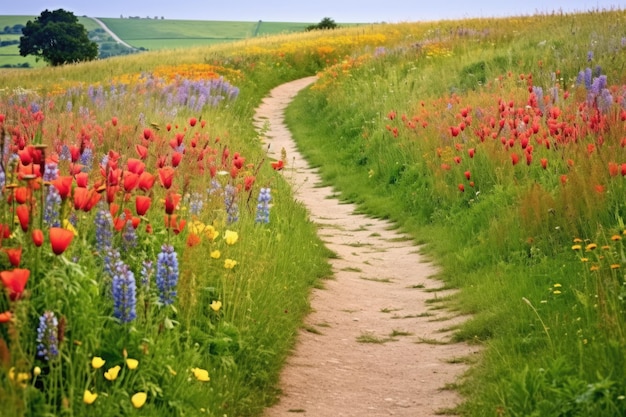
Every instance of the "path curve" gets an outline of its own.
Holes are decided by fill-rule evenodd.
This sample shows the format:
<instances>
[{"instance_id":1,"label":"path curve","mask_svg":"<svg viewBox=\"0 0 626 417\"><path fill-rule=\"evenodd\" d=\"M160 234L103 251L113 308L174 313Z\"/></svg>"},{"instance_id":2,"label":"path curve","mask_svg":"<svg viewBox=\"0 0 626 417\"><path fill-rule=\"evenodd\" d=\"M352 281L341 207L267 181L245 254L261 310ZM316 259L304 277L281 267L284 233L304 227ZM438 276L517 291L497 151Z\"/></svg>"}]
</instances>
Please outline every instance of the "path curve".
<instances>
[{"instance_id":1,"label":"path curve","mask_svg":"<svg viewBox=\"0 0 626 417\"><path fill-rule=\"evenodd\" d=\"M135 50L138 49L124 41L116 34L102 21L98 18L94 17L90 17L90 19L94 20L102 29L118 43L123 45L131 49Z\"/></svg>"},{"instance_id":2,"label":"path curve","mask_svg":"<svg viewBox=\"0 0 626 417\"><path fill-rule=\"evenodd\" d=\"M354 214L356 207L333 198L333 189L319 186L320 178L299 153L284 122L284 110L297 92L315 82L316 77L307 77L274 88L256 111L255 125L260 132L269 127L264 136L270 158L280 159L281 149L286 149L288 164L283 171L294 190L295 197L307 207L312 221L319 225L319 235L328 247L339 256L331 261L335 277L324 282L324 290L314 290L311 296L312 313L306 318L305 328L300 332L296 346L281 375L282 395L276 405L266 410L266 417L405 416L409 417L436 416L437 410L453 408L460 399L454 391L442 388L453 383L466 369L464 358L475 354L477 347L449 343L452 328L465 319L442 309L434 309L433 300L448 293L435 290L443 284L430 278L437 269L423 259L409 237L393 230L392 223Z\"/></svg>"}]
</instances>

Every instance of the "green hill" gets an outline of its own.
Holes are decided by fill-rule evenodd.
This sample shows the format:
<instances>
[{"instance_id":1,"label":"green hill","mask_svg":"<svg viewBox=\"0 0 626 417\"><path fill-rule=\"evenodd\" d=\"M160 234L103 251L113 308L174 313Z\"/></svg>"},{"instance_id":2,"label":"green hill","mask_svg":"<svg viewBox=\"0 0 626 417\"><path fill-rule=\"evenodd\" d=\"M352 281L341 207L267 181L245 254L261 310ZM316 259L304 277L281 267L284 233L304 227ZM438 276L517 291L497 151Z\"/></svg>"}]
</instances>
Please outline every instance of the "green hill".
<instances>
[{"instance_id":1,"label":"green hill","mask_svg":"<svg viewBox=\"0 0 626 417\"><path fill-rule=\"evenodd\" d=\"M201 46L233 41L268 35L304 31L310 23L277 22L211 21L185 20L173 20L156 18L100 18L113 32L123 40L136 48L150 50L183 48L195 46ZM45 66L44 61L37 62L34 57L23 57L19 55L18 43L4 46L0 46L0 67L17 66L25 66L36 67ZM22 33L7 33L6 28L12 28L16 25L24 25L30 20L34 20L37 16L0 16L0 32L4 29L5 33L0 33L0 41L18 41ZM101 31L100 26L91 18L81 16L78 21L84 25L88 32ZM97 43L111 42L111 39L106 38L102 41L98 38ZM104 47L109 49L111 45Z\"/></svg>"}]
</instances>

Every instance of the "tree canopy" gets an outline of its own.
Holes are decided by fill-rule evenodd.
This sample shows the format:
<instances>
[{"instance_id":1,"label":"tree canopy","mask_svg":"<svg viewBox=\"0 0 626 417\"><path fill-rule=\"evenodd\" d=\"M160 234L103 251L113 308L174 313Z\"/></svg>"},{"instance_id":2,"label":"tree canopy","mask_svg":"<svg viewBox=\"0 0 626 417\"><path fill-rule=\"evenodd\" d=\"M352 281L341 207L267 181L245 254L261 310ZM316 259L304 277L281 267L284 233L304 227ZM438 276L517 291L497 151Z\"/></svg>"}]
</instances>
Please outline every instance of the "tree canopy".
<instances>
[{"instance_id":1,"label":"tree canopy","mask_svg":"<svg viewBox=\"0 0 626 417\"><path fill-rule=\"evenodd\" d=\"M50 11L46 9L34 21L28 21L26 25L22 30L22 35L20 39L19 50L21 56L34 55L53 66L92 60L98 56L98 47L96 43L89 40L86 28L78 22L78 18L71 12L61 9Z\"/></svg>"},{"instance_id":2,"label":"tree canopy","mask_svg":"<svg viewBox=\"0 0 626 417\"><path fill-rule=\"evenodd\" d=\"M334 29L338 28L338 26L334 20L328 17L324 17L319 23L315 25L311 25L306 28L307 31L318 30Z\"/></svg>"}]
</instances>

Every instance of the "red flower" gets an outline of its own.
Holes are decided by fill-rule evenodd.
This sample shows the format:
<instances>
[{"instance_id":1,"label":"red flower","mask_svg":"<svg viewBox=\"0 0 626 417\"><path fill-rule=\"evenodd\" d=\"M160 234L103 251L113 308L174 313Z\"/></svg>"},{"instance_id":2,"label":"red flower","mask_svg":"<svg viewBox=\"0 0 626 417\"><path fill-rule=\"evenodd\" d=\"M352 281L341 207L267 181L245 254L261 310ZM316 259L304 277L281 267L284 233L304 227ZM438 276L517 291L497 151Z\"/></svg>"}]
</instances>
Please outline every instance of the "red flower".
<instances>
[{"instance_id":1,"label":"red flower","mask_svg":"<svg viewBox=\"0 0 626 417\"><path fill-rule=\"evenodd\" d=\"M461 158L459 156L455 156L453 159L456 164L460 164L461 162Z\"/></svg>"},{"instance_id":2,"label":"red flower","mask_svg":"<svg viewBox=\"0 0 626 417\"><path fill-rule=\"evenodd\" d=\"M142 160L146 159L148 155L148 151L147 147L140 145L136 145L135 148L136 151L139 156L140 159Z\"/></svg>"},{"instance_id":3,"label":"red flower","mask_svg":"<svg viewBox=\"0 0 626 417\"><path fill-rule=\"evenodd\" d=\"M251 189L255 181L255 177L253 176L246 176L244 179L244 187L246 191L252 190Z\"/></svg>"},{"instance_id":4,"label":"red flower","mask_svg":"<svg viewBox=\"0 0 626 417\"><path fill-rule=\"evenodd\" d=\"M144 172L145 168L145 163L144 163L139 159L133 158L129 158L127 162L127 166L128 170L129 171L135 174L140 175ZM141 145L136 145L139 146Z\"/></svg>"},{"instance_id":5,"label":"red flower","mask_svg":"<svg viewBox=\"0 0 626 417\"><path fill-rule=\"evenodd\" d=\"M163 187L167 189L171 187L173 180L175 172L174 168L167 166L162 168L158 170L160 182Z\"/></svg>"},{"instance_id":6,"label":"red flower","mask_svg":"<svg viewBox=\"0 0 626 417\"><path fill-rule=\"evenodd\" d=\"M173 213L180 201L181 197L181 195L177 193L172 192L168 192L166 195L165 200L165 210L168 215L174 214Z\"/></svg>"},{"instance_id":7,"label":"red flower","mask_svg":"<svg viewBox=\"0 0 626 417\"><path fill-rule=\"evenodd\" d=\"M86 188L88 184L88 173L84 172L81 172L75 175L75 177L77 186L80 187Z\"/></svg>"},{"instance_id":8,"label":"red flower","mask_svg":"<svg viewBox=\"0 0 626 417\"><path fill-rule=\"evenodd\" d=\"M519 161L519 155L515 153L512 153L511 156L511 160L513 165L516 165Z\"/></svg>"},{"instance_id":9,"label":"red flower","mask_svg":"<svg viewBox=\"0 0 626 417\"><path fill-rule=\"evenodd\" d=\"M113 117L111 121L111 122L113 126L117 126L118 122L118 118L117 117Z\"/></svg>"},{"instance_id":10,"label":"red flower","mask_svg":"<svg viewBox=\"0 0 626 417\"><path fill-rule=\"evenodd\" d=\"M129 171L124 171L123 181L123 185L124 189L127 193L129 193L138 185L139 179L139 175L133 172Z\"/></svg>"},{"instance_id":11,"label":"red flower","mask_svg":"<svg viewBox=\"0 0 626 417\"><path fill-rule=\"evenodd\" d=\"M43 243L44 238L43 233L41 229L34 229L31 235L33 242L34 243L36 247L40 247Z\"/></svg>"},{"instance_id":12,"label":"red flower","mask_svg":"<svg viewBox=\"0 0 626 417\"><path fill-rule=\"evenodd\" d=\"M622 163L621 166L621 174L622 176L626 176L626 163Z\"/></svg>"},{"instance_id":13,"label":"red flower","mask_svg":"<svg viewBox=\"0 0 626 417\"><path fill-rule=\"evenodd\" d=\"M25 187L18 187L14 189L14 193L15 199L18 204L23 204L27 202L30 196L29 188Z\"/></svg>"},{"instance_id":14,"label":"red flower","mask_svg":"<svg viewBox=\"0 0 626 417\"><path fill-rule=\"evenodd\" d=\"M471 148L469 149L468 150L468 154L470 158L473 158L475 154L475 148Z\"/></svg>"},{"instance_id":15,"label":"red flower","mask_svg":"<svg viewBox=\"0 0 626 417\"><path fill-rule=\"evenodd\" d=\"M177 215L166 215L165 218L165 226L168 230L169 229L171 228L174 233L174 234L178 235L182 230L186 224L186 222L183 218L179 221L177 221Z\"/></svg>"},{"instance_id":16,"label":"red flower","mask_svg":"<svg viewBox=\"0 0 626 417\"><path fill-rule=\"evenodd\" d=\"M22 252L22 248L6 248L2 249L4 250L8 257L10 264L14 267L18 267L20 263L21 259Z\"/></svg>"},{"instance_id":17,"label":"red flower","mask_svg":"<svg viewBox=\"0 0 626 417\"><path fill-rule=\"evenodd\" d=\"M68 247L72 241L74 236L73 232L69 230L63 228L57 227L51 227L49 231L50 242L52 247L53 252L57 255L62 254Z\"/></svg>"},{"instance_id":18,"label":"red flower","mask_svg":"<svg viewBox=\"0 0 626 417\"><path fill-rule=\"evenodd\" d=\"M560 176L560 180L561 184L565 185L567 182L567 175L564 175L564 174Z\"/></svg>"},{"instance_id":19,"label":"red flower","mask_svg":"<svg viewBox=\"0 0 626 417\"><path fill-rule=\"evenodd\" d=\"M196 125L197 121L198 120L194 117L193 117L189 119L189 123L191 127L194 127Z\"/></svg>"},{"instance_id":20,"label":"red flower","mask_svg":"<svg viewBox=\"0 0 626 417\"><path fill-rule=\"evenodd\" d=\"M460 128L456 126L452 126L451 128L450 126L450 132L453 137L454 137L458 136L461 130Z\"/></svg>"},{"instance_id":21,"label":"red flower","mask_svg":"<svg viewBox=\"0 0 626 417\"><path fill-rule=\"evenodd\" d=\"M29 226L29 220L30 216L29 209L27 205L22 204L16 207L16 214L20 223L20 225L23 231L27 231Z\"/></svg>"},{"instance_id":22,"label":"red flower","mask_svg":"<svg viewBox=\"0 0 626 417\"><path fill-rule=\"evenodd\" d=\"M462 184L458 184L458 188L460 192L464 192L465 190L464 185Z\"/></svg>"},{"instance_id":23,"label":"red flower","mask_svg":"<svg viewBox=\"0 0 626 417\"><path fill-rule=\"evenodd\" d=\"M282 170L284 167L284 162L281 160L277 160L279 161L273 162L271 164L272 168L277 171Z\"/></svg>"},{"instance_id":24,"label":"red flower","mask_svg":"<svg viewBox=\"0 0 626 417\"><path fill-rule=\"evenodd\" d=\"M135 204L137 215L141 216L145 215L151 204L151 199L150 197L138 195L135 199Z\"/></svg>"},{"instance_id":25,"label":"red flower","mask_svg":"<svg viewBox=\"0 0 626 417\"><path fill-rule=\"evenodd\" d=\"M9 292L9 296L12 301L19 299L23 293L30 274L30 270L17 268L11 271L4 271L0 272L0 279L5 287Z\"/></svg>"},{"instance_id":26,"label":"red flower","mask_svg":"<svg viewBox=\"0 0 626 417\"><path fill-rule=\"evenodd\" d=\"M143 135L144 139L149 140L154 136L153 132L149 128L145 128L143 131Z\"/></svg>"},{"instance_id":27,"label":"red flower","mask_svg":"<svg viewBox=\"0 0 626 417\"><path fill-rule=\"evenodd\" d=\"M541 165L543 169L547 169L548 160L546 158L542 158L540 161Z\"/></svg>"},{"instance_id":28,"label":"red flower","mask_svg":"<svg viewBox=\"0 0 626 417\"><path fill-rule=\"evenodd\" d=\"M74 206L75 210L82 210L86 212L90 211L100 199L102 196L93 189L90 189L77 187L74 191Z\"/></svg>"},{"instance_id":29,"label":"red flower","mask_svg":"<svg viewBox=\"0 0 626 417\"><path fill-rule=\"evenodd\" d=\"M190 233L187 238L186 244L188 247L192 247L197 245L201 243L201 241L200 237L193 233Z\"/></svg>"},{"instance_id":30,"label":"red flower","mask_svg":"<svg viewBox=\"0 0 626 417\"><path fill-rule=\"evenodd\" d=\"M471 175L470 171L465 171L464 175L467 180L470 180L471 176Z\"/></svg>"},{"instance_id":31,"label":"red flower","mask_svg":"<svg viewBox=\"0 0 626 417\"><path fill-rule=\"evenodd\" d=\"M611 177L614 177L618 175L619 173L619 167L617 163L613 162L609 162L608 165L609 173Z\"/></svg>"},{"instance_id":32,"label":"red flower","mask_svg":"<svg viewBox=\"0 0 626 417\"><path fill-rule=\"evenodd\" d=\"M152 187L154 183L155 179L155 177L151 174L146 171L144 171L139 177L138 183L138 187L142 190L145 191L149 191Z\"/></svg>"},{"instance_id":33,"label":"red flower","mask_svg":"<svg viewBox=\"0 0 626 417\"><path fill-rule=\"evenodd\" d=\"M177 167L180 163L182 160L183 154L179 152L174 152L172 155L171 159L172 165L173 167Z\"/></svg>"},{"instance_id":34,"label":"red flower","mask_svg":"<svg viewBox=\"0 0 626 417\"><path fill-rule=\"evenodd\" d=\"M58 192L62 200L65 200L70 193L73 180L73 176L59 176L50 182L54 185Z\"/></svg>"}]
</instances>

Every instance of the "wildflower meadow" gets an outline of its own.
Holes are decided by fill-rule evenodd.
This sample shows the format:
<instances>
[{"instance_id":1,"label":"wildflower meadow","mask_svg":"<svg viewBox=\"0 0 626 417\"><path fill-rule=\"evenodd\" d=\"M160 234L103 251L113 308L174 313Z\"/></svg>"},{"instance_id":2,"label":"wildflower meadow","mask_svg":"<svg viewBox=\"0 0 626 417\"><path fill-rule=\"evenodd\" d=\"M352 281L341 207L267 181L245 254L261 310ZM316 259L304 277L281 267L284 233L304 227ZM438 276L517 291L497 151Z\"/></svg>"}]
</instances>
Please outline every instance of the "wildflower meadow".
<instances>
[{"instance_id":1,"label":"wildflower meadow","mask_svg":"<svg viewBox=\"0 0 626 417\"><path fill-rule=\"evenodd\" d=\"M289 155L268 161L265 138L252 127L252 111L273 86L315 73L320 79L291 105L286 116L302 151L346 200L357 202L364 213L395 220L441 268L442 288L459 288L455 295L439 300L440 306L472 317L455 330L456 338L485 347L479 357L457 358L473 366L455 386L465 401L450 413L481 416L617 416L626 413L625 275L626 81L625 11L594 11L578 14L559 13L514 18L371 25L313 33L276 36L202 48L154 52L70 66L1 73L0 109L0 277L4 291L0 299L0 409L9 416L81 415L258 415L277 398L277 377L308 308L308 291L330 275L329 256L281 173L290 169Z\"/></svg>"}]
</instances>

